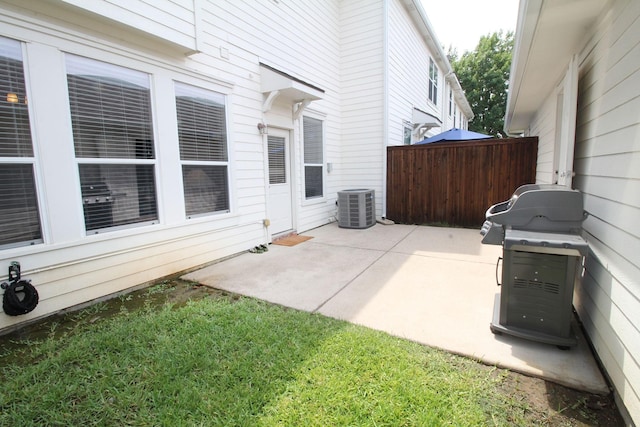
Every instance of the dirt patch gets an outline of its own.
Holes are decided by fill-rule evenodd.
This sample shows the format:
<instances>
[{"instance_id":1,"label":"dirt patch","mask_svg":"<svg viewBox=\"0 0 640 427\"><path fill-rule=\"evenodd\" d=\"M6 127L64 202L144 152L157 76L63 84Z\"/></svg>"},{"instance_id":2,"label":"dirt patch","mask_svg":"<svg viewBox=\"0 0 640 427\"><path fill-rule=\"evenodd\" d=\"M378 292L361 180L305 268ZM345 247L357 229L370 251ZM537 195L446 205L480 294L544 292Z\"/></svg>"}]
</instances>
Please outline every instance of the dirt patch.
<instances>
[{"instance_id":1,"label":"dirt patch","mask_svg":"<svg viewBox=\"0 0 640 427\"><path fill-rule=\"evenodd\" d=\"M599 426L616 427L625 425L611 396L602 396L579 391L537 378L530 377L506 370L486 367L494 372L500 379L500 389L510 400L510 407L521 412L517 418L524 418L528 425L557 427L574 426ZM146 288L118 296L110 300L94 304L80 311L72 311L51 316L44 320L24 327L2 337L2 351L10 351L11 347L25 345L20 342L42 339L57 334L64 334L76 328L79 322L96 323L124 310L132 310L151 305L161 305L167 303L180 306L191 300L229 296L230 294L196 283L173 278L160 281Z\"/></svg>"},{"instance_id":2,"label":"dirt patch","mask_svg":"<svg viewBox=\"0 0 640 427\"><path fill-rule=\"evenodd\" d=\"M509 371L503 371L502 391L516 402L515 406L521 409L525 418L530 425L559 427L563 426L605 426L609 427L624 426L624 422L611 395L605 396L583 392L559 385L555 383Z\"/></svg>"}]
</instances>

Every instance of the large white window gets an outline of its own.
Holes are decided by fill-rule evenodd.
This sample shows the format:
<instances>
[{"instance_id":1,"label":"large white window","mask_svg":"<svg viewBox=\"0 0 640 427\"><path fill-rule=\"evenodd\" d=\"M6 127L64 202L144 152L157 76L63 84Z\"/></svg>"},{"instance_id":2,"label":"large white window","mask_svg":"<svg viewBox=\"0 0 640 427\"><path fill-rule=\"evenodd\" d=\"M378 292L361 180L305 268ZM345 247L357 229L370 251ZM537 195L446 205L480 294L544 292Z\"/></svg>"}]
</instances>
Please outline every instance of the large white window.
<instances>
[{"instance_id":1,"label":"large white window","mask_svg":"<svg viewBox=\"0 0 640 427\"><path fill-rule=\"evenodd\" d=\"M319 198L323 196L323 121L314 118L303 116L304 166L305 192L305 199Z\"/></svg>"},{"instance_id":2,"label":"large white window","mask_svg":"<svg viewBox=\"0 0 640 427\"><path fill-rule=\"evenodd\" d=\"M429 77L428 96L429 100L436 104L437 104L438 78L438 68L431 57L429 60Z\"/></svg>"},{"instance_id":3,"label":"large white window","mask_svg":"<svg viewBox=\"0 0 640 427\"><path fill-rule=\"evenodd\" d=\"M226 110L226 99L224 95L208 90L180 83L175 83L177 117L186 214L187 218L214 213L229 212L229 190Z\"/></svg>"},{"instance_id":4,"label":"large white window","mask_svg":"<svg viewBox=\"0 0 640 427\"><path fill-rule=\"evenodd\" d=\"M94 232L127 225L152 223L158 220L155 178L155 160L149 76L144 73L115 65L73 55L66 55L67 79L75 152L78 165L86 230Z\"/></svg>"},{"instance_id":5,"label":"large white window","mask_svg":"<svg viewBox=\"0 0 640 427\"><path fill-rule=\"evenodd\" d=\"M42 242L42 235L35 180L34 171L35 162L32 141L27 96L22 57L22 47L20 42L0 37L0 248L28 245Z\"/></svg>"}]
</instances>

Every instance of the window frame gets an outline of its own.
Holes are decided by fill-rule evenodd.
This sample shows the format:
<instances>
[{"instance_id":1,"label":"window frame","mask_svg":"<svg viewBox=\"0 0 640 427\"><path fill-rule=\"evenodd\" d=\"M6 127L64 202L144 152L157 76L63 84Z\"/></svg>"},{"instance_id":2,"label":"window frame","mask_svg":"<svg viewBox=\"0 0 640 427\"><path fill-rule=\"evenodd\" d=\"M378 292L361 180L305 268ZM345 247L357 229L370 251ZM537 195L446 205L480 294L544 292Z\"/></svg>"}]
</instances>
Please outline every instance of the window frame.
<instances>
[{"instance_id":1,"label":"window frame","mask_svg":"<svg viewBox=\"0 0 640 427\"><path fill-rule=\"evenodd\" d=\"M68 52L63 52L64 69L67 87L67 99L70 115L74 155L82 214L82 227L86 236L113 232L125 229L133 229L160 223L160 194L158 182L158 166L156 124L157 119L155 115L153 73L127 65ZM91 156L83 154L78 150L87 150L90 146L80 148L81 141L76 141L76 129L74 119L74 107L72 107L72 90L69 82L70 70L70 60L81 62L88 61L84 64L106 64L103 70L107 72L106 83L113 76L108 75L108 70L117 70L129 72L133 75L144 76L148 92L148 133L143 135L151 139L140 139L141 143L148 140L151 144L140 149L143 157L138 157L138 147L133 148L134 156ZM97 227L89 227L88 223L94 218L86 215L86 210L90 205L89 198L83 195L83 187L91 185L82 180L81 169L96 166L105 166L106 175L113 173L111 168L121 167L134 170L136 175L142 171L150 171L151 178L140 182L136 181L137 206L129 206L127 200L127 208L140 210L144 197L150 195L140 191L140 189L152 184L153 212L147 220L144 215L139 213L138 217L119 224L113 217L116 211L112 205L110 214L113 225ZM120 147L120 140L113 146L130 154L131 147L124 144ZM114 192L113 197L110 201L114 206L117 202L118 193ZM127 144L132 142L130 138L123 139ZM144 154L151 148L151 154ZM126 83L132 83L125 80L120 80Z\"/></svg>"},{"instance_id":2,"label":"window frame","mask_svg":"<svg viewBox=\"0 0 640 427\"><path fill-rule=\"evenodd\" d=\"M433 104L438 105L438 89L439 71L437 65L431 56L429 59L428 91L428 98Z\"/></svg>"},{"instance_id":3,"label":"window frame","mask_svg":"<svg viewBox=\"0 0 640 427\"><path fill-rule=\"evenodd\" d=\"M308 204L316 202L323 201L326 197L325 168L325 162L326 132L325 128L326 122L325 118L318 117L310 114L303 114L303 115L300 121L302 145L301 143L302 168L301 172L302 182L301 190L303 194L302 200ZM305 119L313 120L320 123L321 140L320 141L320 148L319 152L322 157L321 162L307 162L305 156L306 147L305 134ZM307 178L306 169L307 167L320 168L321 179L320 180L322 194L317 196L307 196Z\"/></svg>"},{"instance_id":4,"label":"window frame","mask_svg":"<svg viewBox=\"0 0 640 427\"><path fill-rule=\"evenodd\" d=\"M9 249L33 246L45 243L45 233L43 217L42 201L40 197L41 184L39 180L36 144L36 135L34 123L34 115L32 105L27 101L31 96L29 87L28 64L25 47L25 42L10 37L0 36L0 39L6 40L10 43L15 43L20 56L19 58L22 74L22 82L17 82L17 85L24 84L24 94L22 103L20 100L21 94L12 91L5 94L2 102L9 104L26 104L22 107L26 112L26 121L29 127L29 136L30 150L29 155L22 155L18 151L14 155L0 156L0 165L9 167L16 166L22 166L30 168L30 182L21 181L19 185L32 184L33 193L31 202L36 206L25 206L34 209L25 211L21 217L28 213L37 219L31 223L18 222L17 226L21 228L28 226L34 227L37 221L37 233L39 237L4 243L0 243L0 251Z\"/></svg>"},{"instance_id":5,"label":"window frame","mask_svg":"<svg viewBox=\"0 0 640 427\"><path fill-rule=\"evenodd\" d=\"M184 218L188 220L198 218L225 215L232 213L232 166L231 155L229 109L229 95L225 92L212 89L204 86L181 80L173 79L174 101L176 104L176 112L175 117L178 134L178 142L179 156L178 161L180 165L184 206ZM224 147L226 160L190 160L182 158L181 147L177 100L178 96L178 86L189 87L197 92L209 92L224 99L222 103L224 110ZM226 209L194 213L190 214L187 210L187 192L185 186L185 177L184 173L185 167L199 166L215 168L220 167L225 167L226 187Z\"/></svg>"}]
</instances>

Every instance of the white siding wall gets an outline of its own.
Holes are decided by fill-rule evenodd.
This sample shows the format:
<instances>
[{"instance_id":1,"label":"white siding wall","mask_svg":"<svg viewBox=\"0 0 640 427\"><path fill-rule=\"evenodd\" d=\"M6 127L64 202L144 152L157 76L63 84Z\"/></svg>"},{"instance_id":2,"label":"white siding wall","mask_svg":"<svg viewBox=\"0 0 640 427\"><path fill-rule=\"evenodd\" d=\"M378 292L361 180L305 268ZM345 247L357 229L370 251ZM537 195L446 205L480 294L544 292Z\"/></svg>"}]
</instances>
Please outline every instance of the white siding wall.
<instances>
[{"instance_id":1,"label":"white siding wall","mask_svg":"<svg viewBox=\"0 0 640 427\"><path fill-rule=\"evenodd\" d=\"M582 225L591 250L587 258L585 274L581 285L575 292L574 305L622 403L636 424L640 424L640 114L640 2L622 0L613 2L613 9L606 14L580 55L580 70L574 168L576 174L572 185L584 193L585 210L590 214ZM557 93L551 93L530 127L530 134L540 137L537 182L543 183L552 181L553 146L555 137Z\"/></svg>"},{"instance_id":2,"label":"white siding wall","mask_svg":"<svg viewBox=\"0 0 640 427\"><path fill-rule=\"evenodd\" d=\"M49 17L49 25L55 25L63 22L75 24L78 29L94 30L101 31L103 35L115 39L129 39L133 44L156 43L181 54L194 52L198 49L200 9L198 5L204 0L157 0L153 1L137 0L67 0L35 1L5 0L6 4L30 10L33 18L38 19L40 14Z\"/></svg>"},{"instance_id":3,"label":"white siding wall","mask_svg":"<svg viewBox=\"0 0 640 427\"><path fill-rule=\"evenodd\" d=\"M161 38L191 50L196 50L196 44L195 3L201 0L155 0L151 2L140 0L60 0L60 1L137 29L145 32L155 37Z\"/></svg>"},{"instance_id":4,"label":"white siding wall","mask_svg":"<svg viewBox=\"0 0 640 427\"><path fill-rule=\"evenodd\" d=\"M549 97L538 111L534 120L531 125L528 134L538 136L539 140L536 170L536 183L545 184L550 184L555 182L555 173L553 165L554 161L554 156L556 124L555 120L556 114L556 97L552 95Z\"/></svg>"},{"instance_id":5,"label":"white siding wall","mask_svg":"<svg viewBox=\"0 0 640 427\"><path fill-rule=\"evenodd\" d=\"M384 29L383 0L354 0L341 2L340 9L341 44L342 130L342 157L340 167L342 189L355 188L373 188L376 192L376 204L377 216L381 211L382 172L384 165L384 113L384 90L385 84L384 65Z\"/></svg>"},{"instance_id":6,"label":"white siding wall","mask_svg":"<svg viewBox=\"0 0 640 427\"><path fill-rule=\"evenodd\" d=\"M238 100L239 104L262 102L260 87L258 62L263 62L325 91L325 99L311 103L308 109L310 114L325 121L325 163L332 162L335 168L334 172L325 174L325 195L322 199L305 200L302 161L301 119L293 123L294 139L292 154L297 160L293 178L296 207L294 227L300 232L325 224L335 215L335 200L341 168L339 156L340 125L339 106L340 80L340 48L339 9L337 0L318 2L310 0L295 2L212 0L203 5L204 32L203 43L207 51L228 50L232 64L235 58L242 58L242 65L234 70L237 79L246 81L246 100ZM284 105L277 99L273 109L280 112L293 109L291 104ZM260 116L255 116L255 111L249 111L250 126L254 131ZM263 152L262 146L248 148L253 155ZM259 179L263 178L259 171Z\"/></svg>"},{"instance_id":7,"label":"white siding wall","mask_svg":"<svg viewBox=\"0 0 640 427\"><path fill-rule=\"evenodd\" d=\"M389 5L389 83L387 96L389 101L389 135L386 145L402 145L402 125L403 121L411 122L412 108L417 108L445 121L445 112L448 107L449 90L441 71L438 72L438 104L429 101L429 59L432 55L407 12L398 0L390 0Z\"/></svg>"},{"instance_id":8,"label":"white siding wall","mask_svg":"<svg viewBox=\"0 0 640 427\"><path fill-rule=\"evenodd\" d=\"M612 3L612 9L602 16L602 21L583 40L589 40L579 55L580 69L574 162L573 186L584 193L585 210L590 214L582 226L590 248L583 280L574 297L574 305L602 363L613 384L621 405L637 425L640 421L640 114L640 2L621 0ZM537 183L554 182L553 153L556 136L556 115L558 95L556 91L550 94L535 116L528 133L539 137Z\"/></svg>"},{"instance_id":9,"label":"white siding wall","mask_svg":"<svg viewBox=\"0 0 640 427\"><path fill-rule=\"evenodd\" d=\"M195 267L247 249L268 239L261 222L265 216L265 140L257 131L257 123L263 120L259 62L266 62L325 90L325 99L312 103L310 113L325 120L326 160L339 164L340 128L338 100L340 82L338 12L337 2L301 2L291 5L267 0L241 2L214 0L203 5L202 39L204 52L187 57L154 40L129 39L115 40L107 30L108 21L92 20L89 30L86 19L72 25L77 13L50 3L36 17L31 10L21 9L19 1L0 8L0 35L26 42L25 57L32 115L37 177L45 240L45 244L0 251L0 270L4 272L11 261L20 261L24 278L32 279L40 295L40 304L32 313L18 317L0 316L1 329L129 288L163 276ZM159 224L88 236L84 235L77 168L74 158L64 68L64 52L86 56L149 73L152 81L152 103L156 139ZM231 213L188 220L184 218L173 91L175 79L228 94L229 147L231 182ZM326 175L325 198L308 203L304 201L300 167L295 172L298 232L326 223L335 210L336 173ZM275 105L276 114L291 115L291 106ZM298 135L294 145L294 155L302 157ZM295 136L300 124L290 121ZM316 28L306 33L300 28Z\"/></svg>"},{"instance_id":10,"label":"white siding wall","mask_svg":"<svg viewBox=\"0 0 640 427\"><path fill-rule=\"evenodd\" d=\"M615 386L636 424L640 422L640 114L640 3L636 1L619 1L614 3L612 13L595 37L593 49L587 54L581 69L575 161L575 187L584 192L586 209L590 215L584 224L593 256L589 257L584 283L577 293L577 308L597 351L613 381Z\"/></svg>"},{"instance_id":11,"label":"white siding wall","mask_svg":"<svg viewBox=\"0 0 640 427\"><path fill-rule=\"evenodd\" d=\"M413 108L417 108L442 119L441 106L433 104L428 98L429 59L430 53L423 40L417 31L410 17L398 0L391 0L389 11L389 76L388 80L389 124L389 136L386 145L403 145L403 121L411 122ZM445 82L440 75L438 91L444 91Z\"/></svg>"}]
</instances>

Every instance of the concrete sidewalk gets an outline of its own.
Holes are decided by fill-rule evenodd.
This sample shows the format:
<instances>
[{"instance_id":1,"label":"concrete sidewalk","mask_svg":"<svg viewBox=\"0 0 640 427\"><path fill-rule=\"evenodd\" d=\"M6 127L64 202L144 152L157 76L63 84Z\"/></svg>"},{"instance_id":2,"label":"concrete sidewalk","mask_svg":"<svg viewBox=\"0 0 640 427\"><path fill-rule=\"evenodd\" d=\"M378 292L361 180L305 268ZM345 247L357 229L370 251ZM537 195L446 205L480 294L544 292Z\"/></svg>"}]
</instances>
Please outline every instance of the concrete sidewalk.
<instances>
[{"instance_id":1,"label":"concrete sidewalk","mask_svg":"<svg viewBox=\"0 0 640 427\"><path fill-rule=\"evenodd\" d=\"M501 253L501 247L480 244L481 237L477 230L401 225L377 225L365 230L343 229L334 223L303 233L312 239L292 247L271 245L268 252L257 254L247 253L187 274L183 278L224 290L311 312L315 312L387 332L391 334L526 374L543 378L580 390L604 394L610 392L581 331L578 335L578 345L567 351L563 351L554 346L491 333L489 326L492 319L494 299L499 290L496 284L496 262Z\"/></svg>"}]
</instances>

